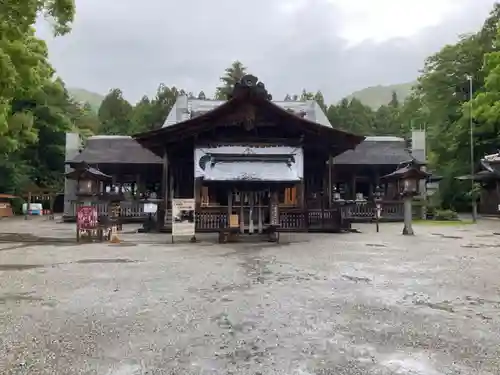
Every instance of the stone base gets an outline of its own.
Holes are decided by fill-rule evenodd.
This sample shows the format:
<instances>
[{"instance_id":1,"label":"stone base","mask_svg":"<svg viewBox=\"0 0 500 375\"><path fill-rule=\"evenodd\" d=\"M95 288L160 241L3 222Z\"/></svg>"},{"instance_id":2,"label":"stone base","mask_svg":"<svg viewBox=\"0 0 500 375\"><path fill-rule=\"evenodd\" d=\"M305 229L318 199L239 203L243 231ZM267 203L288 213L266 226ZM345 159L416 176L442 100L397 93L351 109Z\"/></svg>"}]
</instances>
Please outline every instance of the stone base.
<instances>
[{"instance_id":1,"label":"stone base","mask_svg":"<svg viewBox=\"0 0 500 375\"><path fill-rule=\"evenodd\" d=\"M414 232L412 227L410 227L404 226L402 234L405 235L414 235Z\"/></svg>"}]
</instances>

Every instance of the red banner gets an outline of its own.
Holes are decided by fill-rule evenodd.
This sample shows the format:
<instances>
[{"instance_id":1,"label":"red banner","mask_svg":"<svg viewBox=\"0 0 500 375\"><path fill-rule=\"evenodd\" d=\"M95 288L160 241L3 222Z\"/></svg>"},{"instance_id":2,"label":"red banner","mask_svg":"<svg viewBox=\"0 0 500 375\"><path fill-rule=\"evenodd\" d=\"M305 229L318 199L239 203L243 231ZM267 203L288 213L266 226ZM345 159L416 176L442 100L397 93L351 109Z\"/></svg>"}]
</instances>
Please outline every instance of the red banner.
<instances>
[{"instance_id":1,"label":"red banner","mask_svg":"<svg viewBox=\"0 0 500 375\"><path fill-rule=\"evenodd\" d=\"M97 208L90 206L82 206L78 208L77 217L77 227L80 229L96 229L98 222L98 217Z\"/></svg>"}]
</instances>

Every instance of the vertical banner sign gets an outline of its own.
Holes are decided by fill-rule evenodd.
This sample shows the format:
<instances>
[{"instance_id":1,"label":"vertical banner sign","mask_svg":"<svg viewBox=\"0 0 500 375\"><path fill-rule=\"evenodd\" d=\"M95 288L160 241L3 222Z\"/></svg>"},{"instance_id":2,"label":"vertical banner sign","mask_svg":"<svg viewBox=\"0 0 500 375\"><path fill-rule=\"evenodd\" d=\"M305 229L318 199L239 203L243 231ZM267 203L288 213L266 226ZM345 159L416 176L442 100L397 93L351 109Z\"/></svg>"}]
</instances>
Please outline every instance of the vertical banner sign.
<instances>
[{"instance_id":1,"label":"vertical banner sign","mask_svg":"<svg viewBox=\"0 0 500 375\"><path fill-rule=\"evenodd\" d=\"M172 236L195 236L195 198L189 199L172 199Z\"/></svg>"},{"instance_id":2,"label":"vertical banner sign","mask_svg":"<svg viewBox=\"0 0 500 375\"><path fill-rule=\"evenodd\" d=\"M274 202L271 205L271 225L278 225L279 223L279 219L278 204Z\"/></svg>"},{"instance_id":3,"label":"vertical banner sign","mask_svg":"<svg viewBox=\"0 0 500 375\"><path fill-rule=\"evenodd\" d=\"M83 230L87 230L96 229L98 222L98 217L97 208L90 206L79 206L77 214L77 229Z\"/></svg>"}]
</instances>

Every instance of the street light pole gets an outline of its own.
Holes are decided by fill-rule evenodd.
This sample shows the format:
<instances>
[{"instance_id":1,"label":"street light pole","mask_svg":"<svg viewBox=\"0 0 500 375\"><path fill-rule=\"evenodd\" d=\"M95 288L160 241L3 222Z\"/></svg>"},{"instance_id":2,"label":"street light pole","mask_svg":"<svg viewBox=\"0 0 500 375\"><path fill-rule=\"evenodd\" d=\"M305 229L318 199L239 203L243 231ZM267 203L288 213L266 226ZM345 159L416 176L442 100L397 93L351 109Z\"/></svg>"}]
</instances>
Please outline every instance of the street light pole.
<instances>
[{"instance_id":1,"label":"street light pole","mask_svg":"<svg viewBox=\"0 0 500 375\"><path fill-rule=\"evenodd\" d=\"M472 101L473 97L473 78L470 74L469 76L467 76L469 83L469 115L470 137L470 163L471 185L471 193L472 215L472 221L475 223L477 220L477 204L474 190L475 186L473 177L475 172L474 163L474 143L473 120L473 105Z\"/></svg>"}]
</instances>

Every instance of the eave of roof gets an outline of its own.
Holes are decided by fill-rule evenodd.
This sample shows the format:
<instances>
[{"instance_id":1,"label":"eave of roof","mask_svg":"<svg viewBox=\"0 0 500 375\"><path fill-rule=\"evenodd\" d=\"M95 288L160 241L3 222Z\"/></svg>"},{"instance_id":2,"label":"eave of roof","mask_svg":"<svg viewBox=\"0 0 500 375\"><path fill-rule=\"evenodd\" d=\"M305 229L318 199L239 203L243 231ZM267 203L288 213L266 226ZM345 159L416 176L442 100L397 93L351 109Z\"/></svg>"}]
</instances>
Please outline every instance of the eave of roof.
<instances>
[{"instance_id":1,"label":"eave of roof","mask_svg":"<svg viewBox=\"0 0 500 375\"><path fill-rule=\"evenodd\" d=\"M392 180L406 178L421 178L419 179L427 178L431 176L431 174L416 168L410 165L408 165L397 169L393 172L388 174L381 177L382 180Z\"/></svg>"},{"instance_id":2,"label":"eave of roof","mask_svg":"<svg viewBox=\"0 0 500 375\"><path fill-rule=\"evenodd\" d=\"M389 165L396 166L411 159L411 156L406 146L406 144L403 138L380 136L382 137L373 136L369 136L354 149L346 151L334 158L334 163L337 165Z\"/></svg>"},{"instance_id":3,"label":"eave of roof","mask_svg":"<svg viewBox=\"0 0 500 375\"><path fill-rule=\"evenodd\" d=\"M354 147L364 140L365 137L349 133L322 125L300 117L287 111L270 101L256 97L235 97L212 110L194 118L190 119L158 129L143 133L137 134L133 136L136 141L160 156L160 146L170 143L176 142L176 136L185 131L190 131L194 133L198 130L204 127L208 127L214 124L214 120L230 113L236 106L251 103L271 111L283 119L283 123L291 124L292 123L303 128L305 132L313 133L320 139L325 140L333 145L337 146L339 153Z\"/></svg>"},{"instance_id":4,"label":"eave of roof","mask_svg":"<svg viewBox=\"0 0 500 375\"><path fill-rule=\"evenodd\" d=\"M99 135L88 138L86 147L72 159L67 161L67 163L76 163L85 162L89 164L161 164L163 160L149 150L143 147L130 136L106 135Z\"/></svg>"}]
</instances>

